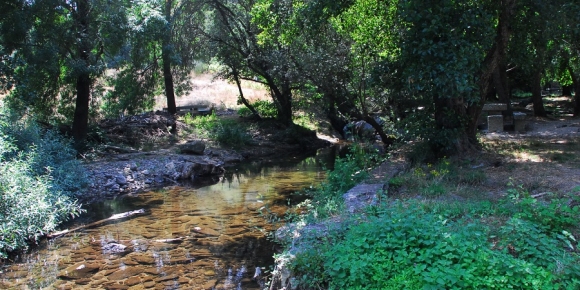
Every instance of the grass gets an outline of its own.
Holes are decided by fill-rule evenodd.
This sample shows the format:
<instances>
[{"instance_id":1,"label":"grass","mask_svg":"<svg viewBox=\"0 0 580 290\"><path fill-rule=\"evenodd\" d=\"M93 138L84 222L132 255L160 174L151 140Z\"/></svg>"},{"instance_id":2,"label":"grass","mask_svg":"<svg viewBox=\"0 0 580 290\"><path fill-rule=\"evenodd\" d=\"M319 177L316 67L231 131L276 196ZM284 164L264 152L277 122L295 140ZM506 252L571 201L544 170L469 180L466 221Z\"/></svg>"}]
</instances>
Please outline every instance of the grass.
<instances>
[{"instance_id":1,"label":"grass","mask_svg":"<svg viewBox=\"0 0 580 290\"><path fill-rule=\"evenodd\" d=\"M466 189L483 185L487 180L487 176L483 169L478 167L474 168L468 164L453 164L449 159L445 159L436 164L427 164L415 167L413 169L394 177L387 181L390 189L389 196L394 196L408 198L416 196L416 194L426 197L435 197L442 196L446 194L459 195L465 195Z\"/></svg>"},{"instance_id":2,"label":"grass","mask_svg":"<svg viewBox=\"0 0 580 290\"><path fill-rule=\"evenodd\" d=\"M238 148L252 143L252 139L249 133L248 133L251 128L232 119L221 119L216 116L215 113L207 116L193 116L189 113L182 117L182 121L186 124L186 133L197 138L211 138L217 142L218 144L232 148Z\"/></svg>"},{"instance_id":3,"label":"grass","mask_svg":"<svg viewBox=\"0 0 580 290\"><path fill-rule=\"evenodd\" d=\"M237 102L239 94L237 86L224 80L214 78L210 71L199 71L201 72L192 74L192 90L183 96L178 96L176 100L177 106L183 106L195 104L213 104L216 108L221 110L226 109L237 109L241 107ZM252 102L260 100L271 101L268 91L262 85L249 81L242 81L242 87L245 98ZM163 95L156 97L156 102L155 109L160 110L166 106L166 99Z\"/></svg>"}]
</instances>

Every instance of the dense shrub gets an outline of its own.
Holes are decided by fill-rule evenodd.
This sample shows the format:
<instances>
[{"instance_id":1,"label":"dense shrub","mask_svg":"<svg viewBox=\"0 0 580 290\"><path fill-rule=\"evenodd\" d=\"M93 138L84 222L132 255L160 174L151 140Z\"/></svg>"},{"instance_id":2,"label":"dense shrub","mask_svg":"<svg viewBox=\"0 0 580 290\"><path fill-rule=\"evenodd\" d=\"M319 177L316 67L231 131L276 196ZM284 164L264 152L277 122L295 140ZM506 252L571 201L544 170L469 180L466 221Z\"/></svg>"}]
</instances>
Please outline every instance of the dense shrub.
<instances>
[{"instance_id":1,"label":"dense shrub","mask_svg":"<svg viewBox=\"0 0 580 290\"><path fill-rule=\"evenodd\" d=\"M251 143L252 139L245 128L234 121L230 120L222 120L218 119L215 113L207 116L192 116L188 113L183 119L184 123L191 127L194 133L200 136L213 138L222 145L234 147L242 146Z\"/></svg>"},{"instance_id":2,"label":"dense shrub","mask_svg":"<svg viewBox=\"0 0 580 290\"><path fill-rule=\"evenodd\" d=\"M273 102L269 101L261 100L259 100L251 104L254 108L262 118L276 118L278 114L277 108ZM246 107L245 106L238 109L238 115L242 116L243 117L247 117L251 115L252 114L250 110Z\"/></svg>"},{"instance_id":3,"label":"dense shrub","mask_svg":"<svg viewBox=\"0 0 580 290\"><path fill-rule=\"evenodd\" d=\"M215 137L218 142L223 145L230 146L235 148L249 144L252 142L252 138L248 133L245 128L239 125L234 122L229 121L221 121L215 131L216 134Z\"/></svg>"},{"instance_id":4,"label":"dense shrub","mask_svg":"<svg viewBox=\"0 0 580 290\"><path fill-rule=\"evenodd\" d=\"M325 241L311 245L297 254L293 266L299 278L305 269L317 274L314 285L305 279L299 279L304 288L319 286L323 277L329 289L560 289L564 288L575 289L580 286L580 260L577 254L566 251L562 246L562 237L548 234L535 224L517 219L511 219L500 228L497 236L491 235L488 227L483 223L466 218L450 221L439 215L424 211L417 202L404 203L395 202L375 215L369 217L355 226L348 227L343 233L326 236Z\"/></svg>"},{"instance_id":5,"label":"dense shrub","mask_svg":"<svg viewBox=\"0 0 580 290\"><path fill-rule=\"evenodd\" d=\"M27 247L28 243L55 229L62 222L72 216L78 215L81 211L80 206L73 198L86 183L86 174L75 159L75 152L70 148L70 143L51 131L41 130L35 123L12 119L8 111L1 111L0 116L0 257L6 257L7 253Z\"/></svg>"}]
</instances>

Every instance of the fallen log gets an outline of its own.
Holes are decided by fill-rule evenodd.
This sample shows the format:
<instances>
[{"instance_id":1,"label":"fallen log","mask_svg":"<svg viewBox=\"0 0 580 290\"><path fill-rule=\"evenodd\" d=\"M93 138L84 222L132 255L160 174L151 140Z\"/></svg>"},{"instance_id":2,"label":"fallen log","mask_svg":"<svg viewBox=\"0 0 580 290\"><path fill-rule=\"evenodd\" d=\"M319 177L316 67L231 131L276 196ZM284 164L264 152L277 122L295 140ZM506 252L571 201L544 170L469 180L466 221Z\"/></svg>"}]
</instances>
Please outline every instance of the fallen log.
<instances>
[{"instance_id":1,"label":"fallen log","mask_svg":"<svg viewBox=\"0 0 580 290\"><path fill-rule=\"evenodd\" d=\"M54 238L65 235L72 232L92 227L98 226L104 223L112 221L117 220L128 218L136 215L140 215L145 214L145 210L143 209L138 209L140 210L136 210L118 214L115 214L110 217L106 219L101 220L85 225L80 226L75 228L51 233L46 235L49 238Z\"/></svg>"}]
</instances>

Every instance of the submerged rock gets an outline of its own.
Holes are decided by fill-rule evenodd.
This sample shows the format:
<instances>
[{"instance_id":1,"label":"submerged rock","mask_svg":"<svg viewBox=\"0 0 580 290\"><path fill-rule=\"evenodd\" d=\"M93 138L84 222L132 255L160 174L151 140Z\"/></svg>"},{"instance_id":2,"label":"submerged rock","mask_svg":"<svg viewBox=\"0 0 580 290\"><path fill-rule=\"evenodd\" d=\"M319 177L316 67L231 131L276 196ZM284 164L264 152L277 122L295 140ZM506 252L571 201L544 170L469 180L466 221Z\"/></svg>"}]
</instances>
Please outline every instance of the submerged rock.
<instances>
[{"instance_id":1,"label":"submerged rock","mask_svg":"<svg viewBox=\"0 0 580 290\"><path fill-rule=\"evenodd\" d=\"M99 271L100 267L98 263L88 263L80 262L68 267L58 273L58 278L68 280L87 278L92 276Z\"/></svg>"},{"instance_id":2,"label":"submerged rock","mask_svg":"<svg viewBox=\"0 0 580 290\"><path fill-rule=\"evenodd\" d=\"M131 248L121 244L113 242L110 242L102 246L102 249L104 253L126 253L131 251Z\"/></svg>"}]
</instances>

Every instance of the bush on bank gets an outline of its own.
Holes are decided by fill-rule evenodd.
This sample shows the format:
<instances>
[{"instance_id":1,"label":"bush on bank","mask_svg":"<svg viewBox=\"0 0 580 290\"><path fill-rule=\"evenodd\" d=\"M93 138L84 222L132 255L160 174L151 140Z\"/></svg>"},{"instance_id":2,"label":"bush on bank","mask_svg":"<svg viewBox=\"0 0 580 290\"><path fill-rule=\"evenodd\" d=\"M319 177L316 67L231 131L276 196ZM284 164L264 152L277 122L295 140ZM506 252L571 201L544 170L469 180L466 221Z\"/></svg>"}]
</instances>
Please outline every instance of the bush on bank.
<instances>
[{"instance_id":1,"label":"bush on bank","mask_svg":"<svg viewBox=\"0 0 580 290\"><path fill-rule=\"evenodd\" d=\"M386 199L378 206L370 207L363 213L355 215L343 215L339 218L341 225L335 228L327 225L324 233L313 233L303 232L300 238L284 255L292 257L290 267L295 278L291 285L300 289L580 289L580 258L577 238L578 228L577 221L580 216L580 206L571 206L566 202L575 195L540 203L520 187L514 187L507 190L505 197L493 203L485 200L476 200L459 203L446 200ZM349 162L337 162L336 172L344 171ZM310 209L315 212L328 206L322 202ZM327 182L338 184L345 181L330 178ZM328 191L320 190L316 194L326 195ZM303 219L317 223L321 220ZM320 202L325 198L314 198Z\"/></svg>"},{"instance_id":2,"label":"bush on bank","mask_svg":"<svg viewBox=\"0 0 580 290\"><path fill-rule=\"evenodd\" d=\"M76 202L75 197L86 184L86 174L75 157L76 154L69 141L50 130L42 130L34 121L13 117L9 111L0 104L0 257L6 258L9 252L27 248L30 242L35 242L42 236L56 229L58 225L69 218L78 215L81 211L80 205Z\"/></svg>"}]
</instances>

